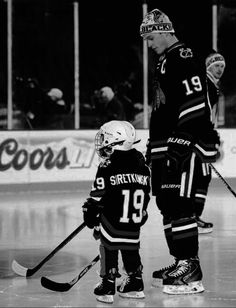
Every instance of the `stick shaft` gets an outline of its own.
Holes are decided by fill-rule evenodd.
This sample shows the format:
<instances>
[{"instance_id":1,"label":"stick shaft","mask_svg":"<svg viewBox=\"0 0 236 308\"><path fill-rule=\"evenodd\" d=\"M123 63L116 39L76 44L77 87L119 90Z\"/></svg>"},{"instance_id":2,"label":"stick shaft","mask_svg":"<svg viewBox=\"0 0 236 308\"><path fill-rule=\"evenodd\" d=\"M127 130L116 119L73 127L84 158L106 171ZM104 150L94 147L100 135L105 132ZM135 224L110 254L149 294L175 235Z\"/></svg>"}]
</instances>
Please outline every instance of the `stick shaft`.
<instances>
[{"instance_id":1,"label":"stick shaft","mask_svg":"<svg viewBox=\"0 0 236 308\"><path fill-rule=\"evenodd\" d=\"M75 283L76 283L87 273L89 269L95 265L100 258L100 255L98 255L83 269L77 277L75 277L70 283L72 287Z\"/></svg>"},{"instance_id":2,"label":"stick shaft","mask_svg":"<svg viewBox=\"0 0 236 308\"><path fill-rule=\"evenodd\" d=\"M73 231L66 239L62 242L47 256L37 265L34 268L30 269L27 270L27 276L31 276L36 272L50 259L61 249L71 240L86 226L84 222L80 225L80 226Z\"/></svg>"},{"instance_id":3,"label":"stick shaft","mask_svg":"<svg viewBox=\"0 0 236 308\"><path fill-rule=\"evenodd\" d=\"M70 282L62 283L54 281L46 277L41 277L41 285L46 288L53 291L61 292L65 292L69 290L86 274L97 262L100 258L100 257L98 254L85 268L73 279Z\"/></svg>"},{"instance_id":4,"label":"stick shaft","mask_svg":"<svg viewBox=\"0 0 236 308\"><path fill-rule=\"evenodd\" d=\"M213 170L216 174L223 182L229 190L234 196L235 197L236 197L236 193L235 192L231 187L226 181L223 177L211 163L210 164L210 165Z\"/></svg>"}]
</instances>

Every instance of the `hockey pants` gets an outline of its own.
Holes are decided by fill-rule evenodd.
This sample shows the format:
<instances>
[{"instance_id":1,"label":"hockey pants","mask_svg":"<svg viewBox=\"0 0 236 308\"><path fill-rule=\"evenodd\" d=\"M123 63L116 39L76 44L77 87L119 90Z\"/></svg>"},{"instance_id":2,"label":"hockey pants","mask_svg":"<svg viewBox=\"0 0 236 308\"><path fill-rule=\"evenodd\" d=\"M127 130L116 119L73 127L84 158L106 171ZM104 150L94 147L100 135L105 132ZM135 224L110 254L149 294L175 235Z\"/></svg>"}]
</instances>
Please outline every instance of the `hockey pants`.
<instances>
[{"instance_id":1,"label":"hockey pants","mask_svg":"<svg viewBox=\"0 0 236 308\"><path fill-rule=\"evenodd\" d=\"M209 165L210 164L202 164L203 172L202 177L198 179L199 183L197 187L196 186L195 197L195 214L198 218L199 217L202 215L204 208L208 191L209 186L211 181L212 175L211 169Z\"/></svg>"},{"instance_id":2,"label":"hockey pants","mask_svg":"<svg viewBox=\"0 0 236 308\"><path fill-rule=\"evenodd\" d=\"M131 250L114 250L110 250L102 244L100 244L100 257L101 255L100 262L100 276L103 277L109 274L112 270L113 273L115 271L112 269L116 269L117 272L118 270L118 255L119 251L121 252L121 255L125 271L128 273L132 273L136 272L139 268L142 268L141 260L139 252L139 249Z\"/></svg>"},{"instance_id":3,"label":"hockey pants","mask_svg":"<svg viewBox=\"0 0 236 308\"><path fill-rule=\"evenodd\" d=\"M202 163L193 152L189 160L185 165L183 170L167 168L162 169L162 177L160 183L160 188L156 198L157 205L163 217L163 221L164 231L168 247L171 255L178 259L188 259L192 257L197 257L199 248L198 241L198 230L195 216L196 206L195 195L198 190L196 190L200 187L199 179L202 179L203 174L202 167Z\"/></svg>"}]
</instances>

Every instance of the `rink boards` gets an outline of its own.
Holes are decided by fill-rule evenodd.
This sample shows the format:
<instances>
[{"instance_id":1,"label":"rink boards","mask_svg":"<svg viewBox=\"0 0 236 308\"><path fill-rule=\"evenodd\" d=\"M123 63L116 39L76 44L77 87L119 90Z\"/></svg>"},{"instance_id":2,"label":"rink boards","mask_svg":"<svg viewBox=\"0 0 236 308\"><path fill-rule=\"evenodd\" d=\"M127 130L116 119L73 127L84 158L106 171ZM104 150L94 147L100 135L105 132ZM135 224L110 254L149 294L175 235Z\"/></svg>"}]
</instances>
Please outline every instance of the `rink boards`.
<instances>
[{"instance_id":1,"label":"rink boards","mask_svg":"<svg viewBox=\"0 0 236 308\"><path fill-rule=\"evenodd\" d=\"M0 184L16 184L53 183L64 183L92 181L95 175L99 161L95 151L94 140L97 130L69 130L67 131L10 131L0 132L1 143L0 144L0 172L1 170ZM218 171L226 178L236 177L236 169L233 167L236 166L236 129L218 129L219 133L223 142L222 145L222 154L221 158L215 165ZM137 130L137 139L142 139L135 147L145 154L148 135L148 130ZM212 177L216 177L215 173Z\"/></svg>"}]
</instances>

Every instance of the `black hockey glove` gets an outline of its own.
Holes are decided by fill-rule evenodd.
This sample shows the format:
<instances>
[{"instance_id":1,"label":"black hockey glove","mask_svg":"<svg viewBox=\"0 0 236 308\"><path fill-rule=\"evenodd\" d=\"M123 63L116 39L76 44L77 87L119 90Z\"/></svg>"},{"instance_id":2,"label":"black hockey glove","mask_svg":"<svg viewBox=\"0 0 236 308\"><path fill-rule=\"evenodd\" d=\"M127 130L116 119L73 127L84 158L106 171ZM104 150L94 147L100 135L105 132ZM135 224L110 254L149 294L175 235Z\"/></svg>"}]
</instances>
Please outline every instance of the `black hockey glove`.
<instances>
[{"instance_id":1,"label":"black hockey glove","mask_svg":"<svg viewBox=\"0 0 236 308\"><path fill-rule=\"evenodd\" d=\"M101 207L100 202L97 201L92 198L88 198L84 204L82 208L83 210L83 218L85 223L87 227L91 229L99 225L100 219L100 214L102 210L102 205Z\"/></svg>"},{"instance_id":2,"label":"black hockey glove","mask_svg":"<svg viewBox=\"0 0 236 308\"><path fill-rule=\"evenodd\" d=\"M213 130L210 130L199 140L194 149L196 153L200 158L202 161L207 163L214 162L220 158L220 146L221 144L220 137L218 133L215 129L211 129Z\"/></svg>"},{"instance_id":3,"label":"black hockey glove","mask_svg":"<svg viewBox=\"0 0 236 308\"><path fill-rule=\"evenodd\" d=\"M140 226L143 226L146 222L148 218L148 212L144 210L143 209L141 224L140 222Z\"/></svg>"},{"instance_id":4,"label":"black hockey glove","mask_svg":"<svg viewBox=\"0 0 236 308\"><path fill-rule=\"evenodd\" d=\"M101 239L100 238L100 227L99 226L95 226L93 232L93 236L95 240Z\"/></svg>"},{"instance_id":5,"label":"black hockey glove","mask_svg":"<svg viewBox=\"0 0 236 308\"><path fill-rule=\"evenodd\" d=\"M170 169L174 171L178 170L182 171L185 163L190 157L193 151L194 143L193 144L193 139L191 136L184 133L176 133L174 134L168 138L167 143L167 151L166 155L167 159L167 164Z\"/></svg>"}]
</instances>

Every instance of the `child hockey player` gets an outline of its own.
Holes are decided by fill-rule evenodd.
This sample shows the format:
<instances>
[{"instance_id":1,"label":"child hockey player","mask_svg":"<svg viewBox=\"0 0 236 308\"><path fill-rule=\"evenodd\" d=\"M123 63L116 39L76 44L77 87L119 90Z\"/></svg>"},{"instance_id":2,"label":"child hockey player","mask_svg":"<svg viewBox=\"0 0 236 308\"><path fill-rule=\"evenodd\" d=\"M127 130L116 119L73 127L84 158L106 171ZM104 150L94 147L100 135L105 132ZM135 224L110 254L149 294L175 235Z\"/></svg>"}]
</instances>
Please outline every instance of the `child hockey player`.
<instances>
[{"instance_id":1,"label":"child hockey player","mask_svg":"<svg viewBox=\"0 0 236 308\"><path fill-rule=\"evenodd\" d=\"M95 287L94 292L98 301L109 303L113 303L113 296L116 292L115 282L118 275L118 253L121 253L124 268L127 274L127 278L117 287L120 297L139 298L144 298L144 285L142 277L142 270L143 268L139 251L140 247L140 228L146 221L148 216L147 212L147 208L150 198L150 171L146 164L143 156L141 152L132 147L136 141L136 133L134 128L129 122L113 120L104 124L98 132L95 138L95 147L98 154L103 160L99 165L95 179L89 197L83 206L83 214L86 225L91 229L95 227L95 234L99 232L101 265L100 274L102 281Z\"/></svg>"}]
</instances>

